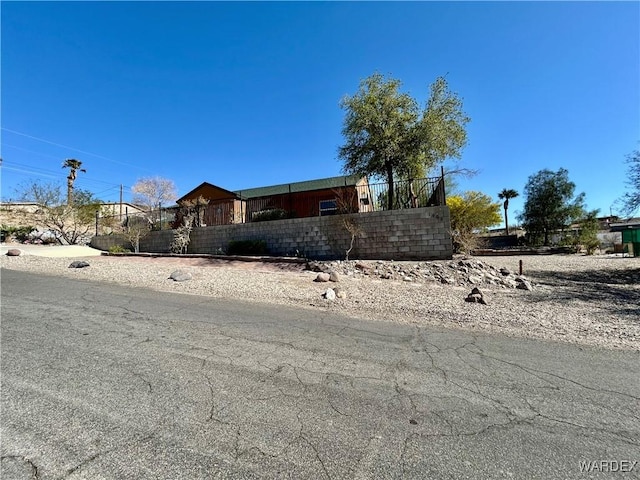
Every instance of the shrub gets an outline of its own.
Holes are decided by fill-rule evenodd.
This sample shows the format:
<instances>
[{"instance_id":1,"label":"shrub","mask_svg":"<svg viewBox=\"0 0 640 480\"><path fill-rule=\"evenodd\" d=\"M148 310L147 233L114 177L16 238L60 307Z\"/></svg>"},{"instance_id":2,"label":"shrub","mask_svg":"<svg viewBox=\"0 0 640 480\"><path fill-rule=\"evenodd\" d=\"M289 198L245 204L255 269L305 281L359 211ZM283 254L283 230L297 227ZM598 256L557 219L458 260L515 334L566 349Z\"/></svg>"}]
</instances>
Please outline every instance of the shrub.
<instances>
[{"instance_id":1,"label":"shrub","mask_svg":"<svg viewBox=\"0 0 640 480\"><path fill-rule=\"evenodd\" d=\"M233 241L229 242L227 250L227 255L262 255L267 253L267 248L265 240L244 240L242 241Z\"/></svg>"},{"instance_id":2,"label":"shrub","mask_svg":"<svg viewBox=\"0 0 640 480\"><path fill-rule=\"evenodd\" d=\"M2 241L13 238L19 242L22 243L30 239L31 233L37 230L36 227L30 226L13 227L4 225L0 226L0 234Z\"/></svg>"},{"instance_id":3,"label":"shrub","mask_svg":"<svg viewBox=\"0 0 640 480\"><path fill-rule=\"evenodd\" d=\"M270 209L254 212L252 215L251 221L254 222L269 221L289 218L288 212L283 209Z\"/></svg>"},{"instance_id":4,"label":"shrub","mask_svg":"<svg viewBox=\"0 0 640 480\"><path fill-rule=\"evenodd\" d=\"M130 252L130 250L126 249L121 245L114 245L108 248L109 253L123 253Z\"/></svg>"}]
</instances>

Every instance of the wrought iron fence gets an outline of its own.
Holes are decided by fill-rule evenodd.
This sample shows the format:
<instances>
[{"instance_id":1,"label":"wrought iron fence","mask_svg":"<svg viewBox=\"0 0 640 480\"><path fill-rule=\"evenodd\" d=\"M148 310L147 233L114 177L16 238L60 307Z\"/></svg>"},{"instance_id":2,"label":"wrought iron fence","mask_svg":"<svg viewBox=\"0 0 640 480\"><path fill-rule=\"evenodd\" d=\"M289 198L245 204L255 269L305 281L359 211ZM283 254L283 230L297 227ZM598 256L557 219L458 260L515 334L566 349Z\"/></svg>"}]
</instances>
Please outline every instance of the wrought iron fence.
<instances>
[{"instance_id":1,"label":"wrought iron fence","mask_svg":"<svg viewBox=\"0 0 640 480\"><path fill-rule=\"evenodd\" d=\"M300 192L245 199L218 200L199 207L194 226L206 226L236 224L289 218L319 216L349 213L364 213L380 211L445 205L446 200L443 177L394 181L392 197L387 183L367 183L313 192ZM150 230L160 230L176 228L182 221L182 214L179 207L162 208L150 213L141 212L102 216L96 219L96 233L119 233L132 222L148 222Z\"/></svg>"},{"instance_id":2,"label":"wrought iron fence","mask_svg":"<svg viewBox=\"0 0 640 480\"><path fill-rule=\"evenodd\" d=\"M445 198L444 183L442 176L437 178L428 178L416 179L409 181L395 181L393 185L393 197L390 204L390 191L388 183L377 183L357 187L360 198L368 197L372 203L372 211L394 210L410 208L427 207L444 205L446 200Z\"/></svg>"}]
</instances>

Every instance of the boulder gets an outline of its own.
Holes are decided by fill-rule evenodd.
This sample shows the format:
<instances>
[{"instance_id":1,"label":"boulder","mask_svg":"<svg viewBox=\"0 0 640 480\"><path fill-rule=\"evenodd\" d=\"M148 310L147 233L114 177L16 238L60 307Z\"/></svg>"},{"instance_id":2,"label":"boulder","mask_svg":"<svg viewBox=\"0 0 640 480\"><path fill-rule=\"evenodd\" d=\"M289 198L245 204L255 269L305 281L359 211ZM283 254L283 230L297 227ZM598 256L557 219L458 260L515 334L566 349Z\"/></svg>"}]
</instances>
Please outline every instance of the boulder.
<instances>
[{"instance_id":1,"label":"boulder","mask_svg":"<svg viewBox=\"0 0 640 480\"><path fill-rule=\"evenodd\" d=\"M529 280L522 276L518 277L517 276L515 280L517 284L515 288L528 291L532 291L533 287Z\"/></svg>"},{"instance_id":2,"label":"boulder","mask_svg":"<svg viewBox=\"0 0 640 480\"><path fill-rule=\"evenodd\" d=\"M484 305L488 305L484 299L482 292L476 287L474 287L465 299L466 302L475 303L479 303Z\"/></svg>"},{"instance_id":3,"label":"boulder","mask_svg":"<svg viewBox=\"0 0 640 480\"><path fill-rule=\"evenodd\" d=\"M329 280L332 282L339 282L340 280L340 276L338 272L334 271L333 271L331 272L330 273Z\"/></svg>"},{"instance_id":4,"label":"boulder","mask_svg":"<svg viewBox=\"0 0 640 480\"><path fill-rule=\"evenodd\" d=\"M19 256L23 253L22 250L18 249L9 249L6 253L7 256Z\"/></svg>"},{"instance_id":5,"label":"boulder","mask_svg":"<svg viewBox=\"0 0 640 480\"><path fill-rule=\"evenodd\" d=\"M334 291L337 298L345 299L347 296L346 292L342 289L338 288L334 288Z\"/></svg>"},{"instance_id":6,"label":"boulder","mask_svg":"<svg viewBox=\"0 0 640 480\"><path fill-rule=\"evenodd\" d=\"M332 301L336 299L336 295L335 291L331 288L328 288L323 294L322 296L327 300Z\"/></svg>"},{"instance_id":7,"label":"boulder","mask_svg":"<svg viewBox=\"0 0 640 480\"><path fill-rule=\"evenodd\" d=\"M330 279L330 274L328 273L321 272L320 274L319 272L314 281L317 282L328 282Z\"/></svg>"},{"instance_id":8,"label":"boulder","mask_svg":"<svg viewBox=\"0 0 640 480\"><path fill-rule=\"evenodd\" d=\"M82 268L89 267L90 265L88 262L84 261L75 261L71 263L68 268Z\"/></svg>"},{"instance_id":9,"label":"boulder","mask_svg":"<svg viewBox=\"0 0 640 480\"><path fill-rule=\"evenodd\" d=\"M509 269L502 267L504 268L500 268L500 273L504 276L509 276L511 273Z\"/></svg>"},{"instance_id":10,"label":"boulder","mask_svg":"<svg viewBox=\"0 0 640 480\"><path fill-rule=\"evenodd\" d=\"M177 271L172 272L169 278L177 282L182 282L190 280L193 278L191 273L180 270L175 270Z\"/></svg>"},{"instance_id":11,"label":"boulder","mask_svg":"<svg viewBox=\"0 0 640 480\"><path fill-rule=\"evenodd\" d=\"M363 263L358 262L358 263L355 264L355 268L364 272L368 272L368 271L372 270L372 267Z\"/></svg>"}]
</instances>

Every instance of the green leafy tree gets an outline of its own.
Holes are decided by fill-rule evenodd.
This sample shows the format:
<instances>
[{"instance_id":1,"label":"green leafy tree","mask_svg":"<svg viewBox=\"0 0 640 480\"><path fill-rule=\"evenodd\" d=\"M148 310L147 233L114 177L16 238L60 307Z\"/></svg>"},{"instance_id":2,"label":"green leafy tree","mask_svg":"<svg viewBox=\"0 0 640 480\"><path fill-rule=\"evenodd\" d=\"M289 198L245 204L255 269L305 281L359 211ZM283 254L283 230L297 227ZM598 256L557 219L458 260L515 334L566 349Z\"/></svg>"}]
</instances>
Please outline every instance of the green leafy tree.
<instances>
[{"instance_id":1,"label":"green leafy tree","mask_svg":"<svg viewBox=\"0 0 640 480\"><path fill-rule=\"evenodd\" d=\"M549 245L550 234L559 230L563 230L574 221L584 216L584 192L574 197L575 184L569 180L567 170L562 168L555 172L545 169L529 177L525 190L526 199L523 211L519 218L532 243L537 244L542 240L545 245Z\"/></svg>"},{"instance_id":2,"label":"green leafy tree","mask_svg":"<svg viewBox=\"0 0 640 480\"><path fill-rule=\"evenodd\" d=\"M515 198L519 195L517 191L513 189L505 189L498 193L498 197L503 200L503 204L505 220L506 234L508 237L509 233L508 218L508 214L509 200Z\"/></svg>"},{"instance_id":3,"label":"green leafy tree","mask_svg":"<svg viewBox=\"0 0 640 480\"><path fill-rule=\"evenodd\" d=\"M81 168L82 162L78 160L74 159L66 159L61 168L70 168L69 174L67 178L67 204L72 205L74 199L73 192L74 187L74 183L77 177L77 173L78 171L86 173L85 169Z\"/></svg>"},{"instance_id":4,"label":"green leafy tree","mask_svg":"<svg viewBox=\"0 0 640 480\"><path fill-rule=\"evenodd\" d=\"M599 210L594 210L587 213L584 218L580 222L580 232L578 238L578 244L582 246L586 251L587 255L592 255L599 246L600 244L597 234L600 229L600 225L597 218Z\"/></svg>"},{"instance_id":5,"label":"green leafy tree","mask_svg":"<svg viewBox=\"0 0 640 480\"><path fill-rule=\"evenodd\" d=\"M344 162L344 169L347 173L385 178L388 186L387 208L392 210L394 203L394 179L396 175L404 179L411 180L423 177L427 171L447 158L459 158L467 140L465 126L470 120L462 110L462 102L458 96L450 91L444 78L440 77L432 84L430 96L422 113L417 102L409 94L399 92L401 81L387 78L377 73L361 81L359 90L355 95L344 97L339 105L346 111L342 132L346 141L339 149L339 156Z\"/></svg>"},{"instance_id":6,"label":"green leafy tree","mask_svg":"<svg viewBox=\"0 0 640 480\"><path fill-rule=\"evenodd\" d=\"M500 204L492 201L491 197L483 193L475 191L468 191L460 195L449 196L446 201L449 208L451 223L453 241L457 251L464 251L468 253L475 248L478 243L477 234L484 232L491 226L499 224L502 219L500 215Z\"/></svg>"},{"instance_id":7,"label":"green leafy tree","mask_svg":"<svg viewBox=\"0 0 640 480\"><path fill-rule=\"evenodd\" d=\"M632 216L640 207L640 150L636 150L628 155L626 161L628 165L628 176L626 184L631 188L622 198L625 214Z\"/></svg>"}]
</instances>

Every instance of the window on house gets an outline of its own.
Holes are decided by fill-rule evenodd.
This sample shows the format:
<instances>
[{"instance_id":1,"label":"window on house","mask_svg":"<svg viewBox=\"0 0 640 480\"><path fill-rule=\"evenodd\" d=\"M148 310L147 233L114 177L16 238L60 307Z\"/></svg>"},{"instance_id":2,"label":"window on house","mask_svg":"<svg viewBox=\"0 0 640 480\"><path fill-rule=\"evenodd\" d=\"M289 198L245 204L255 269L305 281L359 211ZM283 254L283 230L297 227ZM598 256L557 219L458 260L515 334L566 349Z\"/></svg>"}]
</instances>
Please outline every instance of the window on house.
<instances>
[{"instance_id":1,"label":"window on house","mask_svg":"<svg viewBox=\"0 0 640 480\"><path fill-rule=\"evenodd\" d=\"M319 210L320 216L332 215L337 213L337 202L334 198L333 200L324 200L319 202Z\"/></svg>"}]
</instances>

